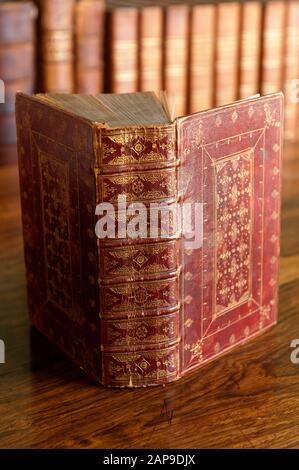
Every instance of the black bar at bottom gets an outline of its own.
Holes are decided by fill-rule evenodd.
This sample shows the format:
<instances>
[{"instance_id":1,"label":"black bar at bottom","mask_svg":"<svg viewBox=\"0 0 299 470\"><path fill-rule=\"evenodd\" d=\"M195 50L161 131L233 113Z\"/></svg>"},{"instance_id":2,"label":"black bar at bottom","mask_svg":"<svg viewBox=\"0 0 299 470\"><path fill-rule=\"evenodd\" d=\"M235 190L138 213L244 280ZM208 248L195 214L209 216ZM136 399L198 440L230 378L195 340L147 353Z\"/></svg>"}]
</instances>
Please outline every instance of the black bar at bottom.
<instances>
[{"instance_id":1,"label":"black bar at bottom","mask_svg":"<svg viewBox=\"0 0 299 470\"><path fill-rule=\"evenodd\" d=\"M285 469L288 462L292 463L295 458L298 464L299 451L293 450L246 449L238 450L227 449L222 450L194 449L174 450L154 449L133 450L126 449L122 450L106 449L93 450L89 449L44 449L1 449L0 454L1 469L8 469L12 465L17 465L20 469L25 465L30 465L30 468L51 468L55 470L54 465L63 465L86 469L92 469L113 467L124 468L136 468L145 467L149 468L165 466L174 466L182 468L205 468L202 466L220 465L219 469L225 467L240 470L244 465L252 465L256 464L269 466L270 463L281 464Z\"/></svg>"}]
</instances>

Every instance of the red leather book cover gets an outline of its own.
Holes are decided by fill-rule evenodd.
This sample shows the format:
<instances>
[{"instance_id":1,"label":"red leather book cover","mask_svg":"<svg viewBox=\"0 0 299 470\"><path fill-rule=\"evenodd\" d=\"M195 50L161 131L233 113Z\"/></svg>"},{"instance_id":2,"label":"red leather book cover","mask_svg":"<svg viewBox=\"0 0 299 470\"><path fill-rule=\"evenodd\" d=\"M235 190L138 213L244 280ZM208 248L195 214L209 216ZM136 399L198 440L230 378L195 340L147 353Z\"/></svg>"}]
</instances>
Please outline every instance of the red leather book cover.
<instances>
[{"instance_id":1,"label":"red leather book cover","mask_svg":"<svg viewBox=\"0 0 299 470\"><path fill-rule=\"evenodd\" d=\"M242 101L224 107L198 113L161 125L110 127L82 117L37 97L17 96L17 120L24 241L30 317L35 326L49 337L78 364L97 380L108 386L131 387L162 384L173 381L269 328L277 319L277 303L280 220L280 180L282 141L283 99L281 93ZM163 203L170 207L190 207L195 211L188 230L175 228L166 234L151 236L147 230L142 238L97 239L95 235L95 207L100 203L109 203L115 207L119 195L126 196L129 203L144 203L148 216L151 203ZM124 216L118 208L115 224ZM126 224L133 219L125 213Z\"/></svg>"},{"instance_id":2,"label":"red leather book cover","mask_svg":"<svg viewBox=\"0 0 299 470\"><path fill-rule=\"evenodd\" d=\"M103 21L104 15L104 5L102 0L81 0L76 3L75 10L75 69L76 93L96 94L102 91L103 83L103 33L104 25Z\"/></svg>"},{"instance_id":3,"label":"red leather book cover","mask_svg":"<svg viewBox=\"0 0 299 470\"><path fill-rule=\"evenodd\" d=\"M287 2L283 1L270 1L265 4L263 28L263 45L262 68L262 93L264 94L277 92L283 88L284 53L286 26L286 22Z\"/></svg>"},{"instance_id":4,"label":"red leather book cover","mask_svg":"<svg viewBox=\"0 0 299 470\"><path fill-rule=\"evenodd\" d=\"M163 12L162 8L153 6L155 7L145 7L140 10L140 59L139 71L140 91L154 91L158 94L162 88L162 58L163 22Z\"/></svg>"},{"instance_id":5,"label":"red leather book cover","mask_svg":"<svg viewBox=\"0 0 299 470\"><path fill-rule=\"evenodd\" d=\"M47 336L77 364L98 381L101 376L98 291L97 285L98 271L96 267L97 251L94 231L95 223L96 190L92 170L94 163L93 128L89 121L47 105L32 96L18 94L16 98L16 111L21 199L25 262L27 278L28 306L31 321L41 332Z\"/></svg>"},{"instance_id":6,"label":"red leather book cover","mask_svg":"<svg viewBox=\"0 0 299 470\"><path fill-rule=\"evenodd\" d=\"M254 95L259 92L260 80L260 66L261 50L262 28L262 4L256 1L251 1L242 3L241 20L241 27L240 71L239 98L247 98Z\"/></svg>"},{"instance_id":7,"label":"red leather book cover","mask_svg":"<svg viewBox=\"0 0 299 470\"><path fill-rule=\"evenodd\" d=\"M181 249L183 270L180 289L181 306L181 373L189 372L233 347L245 342L275 323L277 319L278 271L280 223L280 190L283 113L283 99L281 94L269 96L241 102L181 119L178 124L179 154L182 159L179 178L182 201L197 201L203 204L202 221L203 230L202 246L193 249L188 246L188 240L183 238Z\"/></svg>"},{"instance_id":8,"label":"red leather book cover","mask_svg":"<svg viewBox=\"0 0 299 470\"><path fill-rule=\"evenodd\" d=\"M127 93L137 91L138 85L138 10L135 8L117 8L108 13L107 18L107 26L108 30L107 35L108 58L109 68L109 90L114 93Z\"/></svg>"},{"instance_id":9,"label":"red leather book cover","mask_svg":"<svg viewBox=\"0 0 299 470\"><path fill-rule=\"evenodd\" d=\"M202 110L211 108L214 103L214 74L215 52L215 37L216 15L216 9L215 5L197 5L192 7L190 39L190 86L189 96L190 106L190 112L197 112Z\"/></svg>"},{"instance_id":10,"label":"red leather book cover","mask_svg":"<svg viewBox=\"0 0 299 470\"><path fill-rule=\"evenodd\" d=\"M290 0L287 4L287 15L286 38L284 61L284 82L285 104L285 139L296 140L299 138L299 132L298 128L299 124L299 118L298 105L299 95L298 91L299 87L299 2Z\"/></svg>"},{"instance_id":11,"label":"red leather book cover","mask_svg":"<svg viewBox=\"0 0 299 470\"><path fill-rule=\"evenodd\" d=\"M166 91L170 101L174 106L174 112L175 116L179 116L184 115L187 111L188 64L189 14L189 7L186 5L170 5L166 8L165 15L165 28L164 51L164 76L163 87Z\"/></svg>"},{"instance_id":12,"label":"red leather book cover","mask_svg":"<svg viewBox=\"0 0 299 470\"><path fill-rule=\"evenodd\" d=\"M239 56L240 28L240 21L241 5L237 2L230 2L226 3L221 3L217 4L216 47L216 78L215 103L217 107L232 102L237 99L238 95Z\"/></svg>"}]
</instances>

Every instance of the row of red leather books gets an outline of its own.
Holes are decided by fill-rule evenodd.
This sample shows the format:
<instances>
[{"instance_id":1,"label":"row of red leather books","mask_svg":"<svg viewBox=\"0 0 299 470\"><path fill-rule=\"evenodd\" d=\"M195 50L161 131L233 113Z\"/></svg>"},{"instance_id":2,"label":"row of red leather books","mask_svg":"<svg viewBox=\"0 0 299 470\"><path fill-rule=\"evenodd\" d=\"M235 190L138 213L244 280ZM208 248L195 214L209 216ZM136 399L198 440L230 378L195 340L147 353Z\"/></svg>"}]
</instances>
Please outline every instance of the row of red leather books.
<instances>
[{"instance_id":1,"label":"row of red leather books","mask_svg":"<svg viewBox=\"0 0 299 470\"><path fill-rule=\"evenodd\" d=\"M290 1L269 1L265 3L256 1L240 2L222 2L215 4L169 5L165 8L160 7L126 8L115 8L108 16L108 50L107 59L110 73L108 83L109 90L115 92L155 90L166 89L174 104L174 115L181 115L229 103L259 93L265 94L283 90L286 96L285 136L293 140L299 136L298 127L299 120L296 89L298 85L299 71L299 0Z\"/></svg>"},{"instance_id":2,"label":"row of red leather books","mask_svg":"<svg viewBox=\"0 0 299 470\"><path fill-rule=\"evenodd\" d=\"M6 104L0 104L0 142L3 155L0 161L6 160L9 155L9 148L15 149L14 97L15 91L70 92L85 93L112 92L153 91L166 90L173 105L173 115L180 115L224 104L259 93L265 94L281 90L286 93L286 111L285 134L287 138L295 139L299 136L298 127L297 85L299 74L299 0L269 1L264 4L257 1L204 4L196 3L167 5L167 1L159 2L159 6L147 6L148 2L140 0L116 1L88 0L36 0L36 6L29 2L5 2L0 4L0 22L5 24L0 33L0 77L6 84ZM33 55L36 42L36 61Z\"/></svg>"}]
</instances>

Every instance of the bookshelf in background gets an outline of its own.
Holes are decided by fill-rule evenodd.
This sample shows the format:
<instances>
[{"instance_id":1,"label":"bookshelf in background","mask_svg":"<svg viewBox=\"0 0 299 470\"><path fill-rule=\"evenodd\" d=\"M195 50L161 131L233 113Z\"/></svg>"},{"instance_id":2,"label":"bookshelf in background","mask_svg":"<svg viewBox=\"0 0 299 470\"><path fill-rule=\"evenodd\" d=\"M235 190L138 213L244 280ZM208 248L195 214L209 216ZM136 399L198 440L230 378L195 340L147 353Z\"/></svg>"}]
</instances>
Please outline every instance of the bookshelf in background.
<instances>
[{"instance_id":1,"label":"bookshelf in background","mask_svg":"<svg viewBox=\"0 0 299 470\"><path fill-rule=\"evenodd\" d=\"M25 19L26 6L30 2L0 2L0 78L6 82L6 103L0 105L0 131L1 153L9 154L11 149L15 149L14 98L16 91L67 92L93 93L102 92L125 92L167 89L171 103L175 102L174 115L180 115L193 112L245 98L259 92L263 94L283 90L285 94L285 137L292 140L299 140L299 116L296 90L299 86L299 0L208 2L195 1L183 2L132 0L34 0L38 11L37 37L34 33L34 14ZM33 62L34 40L37 46L37 58L35 68ZM34 88L34 74L38 79Z\"/></svg>"}]
</instances>

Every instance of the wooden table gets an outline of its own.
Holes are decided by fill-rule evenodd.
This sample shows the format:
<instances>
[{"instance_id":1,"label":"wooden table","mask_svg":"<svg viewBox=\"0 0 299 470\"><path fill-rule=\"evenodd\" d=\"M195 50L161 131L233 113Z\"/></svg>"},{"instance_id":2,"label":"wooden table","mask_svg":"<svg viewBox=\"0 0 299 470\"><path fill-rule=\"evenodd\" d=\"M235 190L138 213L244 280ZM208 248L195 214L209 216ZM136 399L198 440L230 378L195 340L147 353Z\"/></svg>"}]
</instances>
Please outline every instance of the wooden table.
<instances>
[{"instance_id":1,"label":"wooden table","mask_svg":"<svg viewBox=\"0 0 299 470\"><path fill-rule=\"evenodd\" d=\"M95 384L73 365L29 324L27 314L17 171L17 167L4 167L0 170L0 335L6 346L6 364L0 364L0 447L61 448L85 447L96 448L186 448L299 447L299 366L290 361L290 341L299 337L299 148L288 144L285 152L281 263L279 324L264 335L226 355L179 382L165 386L146 389L122 390L105 389Z\"/></svg>"}]
</instances>

